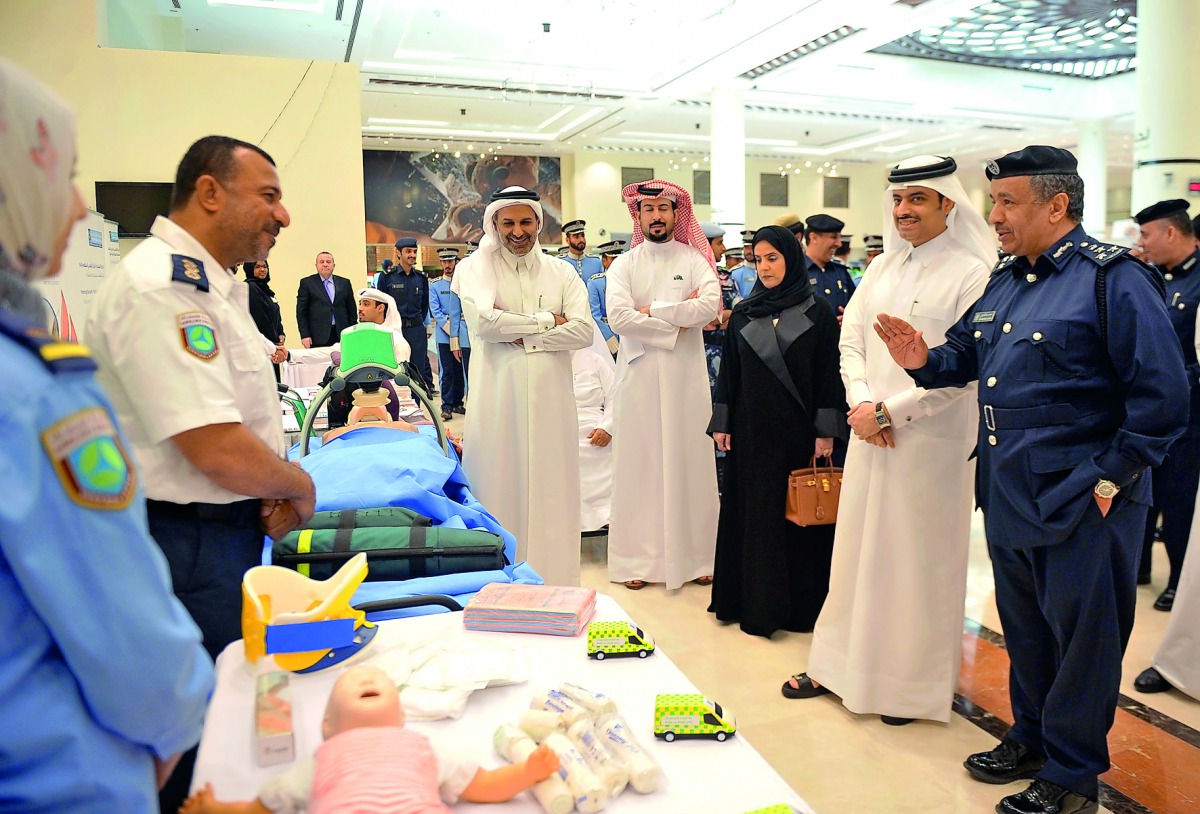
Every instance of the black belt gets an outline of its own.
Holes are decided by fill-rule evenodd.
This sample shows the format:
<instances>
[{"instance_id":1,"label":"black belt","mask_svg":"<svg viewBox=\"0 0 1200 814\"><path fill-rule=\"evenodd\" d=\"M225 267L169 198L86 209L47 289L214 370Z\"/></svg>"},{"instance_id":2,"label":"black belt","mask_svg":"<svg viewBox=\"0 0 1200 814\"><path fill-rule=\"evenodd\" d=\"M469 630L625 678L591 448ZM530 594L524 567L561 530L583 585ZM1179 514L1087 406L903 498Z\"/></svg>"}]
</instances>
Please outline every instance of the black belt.
<instances>
[{"instance_id":1,"label":"black belt","mask_svg":"<svg viewBox=\"0 0 1200 814\"><path fill-rule=\"evenodd\" d=\"M419 318L401 318L402 328L407 328L414 327L422 323L422 320Z\"/></svg>"},{"instance_id":2,"label":"black belt","mask_svg":"<svg viewBox=\"0 0 1200 814\"><path fill-rule=\"evenodd\" d=\"M245 522L247 518L257 518L261 501L255 497L223 504L203 503L196 502L184 504L150 499L146 501L148 513L173 519L232 524Z\"/></svg>"},{"instance_id":3,"label":"black belt","mask_svg":"<svg viewBox=\"0 0 1200 814\"><path fill-rule=\"evenodd\" d=\"M1013 429L1023 429L1070 424L1081 415L1076 406L1068 403L1060 403L1022 408L1002 408L989 405L980 405L981 420L987 429L991 431Z\"/></svg>"}]
</instances>

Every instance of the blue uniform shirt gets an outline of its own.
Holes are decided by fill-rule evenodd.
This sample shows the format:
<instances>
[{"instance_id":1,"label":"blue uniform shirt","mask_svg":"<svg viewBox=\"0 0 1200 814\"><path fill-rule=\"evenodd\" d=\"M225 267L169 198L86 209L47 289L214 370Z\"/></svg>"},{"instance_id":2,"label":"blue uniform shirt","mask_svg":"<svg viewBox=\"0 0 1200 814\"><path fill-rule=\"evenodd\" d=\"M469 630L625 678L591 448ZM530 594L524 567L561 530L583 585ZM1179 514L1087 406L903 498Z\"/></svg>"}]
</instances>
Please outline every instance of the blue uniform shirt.
<instances>
[{"instance_id":1,"label":"blue uniform shirt","mask_svg":"<svg viewBox=\"0 0 1200 814\"><path fill-rule=\"evenodd\" d=\"M980 411L976 495L984 514L989 544L1014 550L1052 544L1068 539L1091 501L1097 480L1108 479L1122 488L1116 499L1151 504L1149 467L1158 465L1185 426L1188 395L1182 354L1168 319L1157 272L1126 256L1126 249L1096 242L1078 226L1030 264L1025 258L1006 258L999 263L979 301L949 330L945 344L931 350L926 366L909 373L923 387L963 386L978 379ZM1103 269L1107 334L1100 328L1097 277Z\"/></svg>"},{"instance_id":2,"label":"blue uniform shirt","mask_svg":"<svg viewBox=\"0 0 1200 814\"><path fill-rule=\"evenodd\" d=\"M572 257L569 253L560 258L572 265L585 283L595 274L600 273L604 271L600 258L586 255L578 260Z\"/></svg>"},{"instance_id":3,"label":"blue uniform shirt","mask_svg":"<svg viewBox=\"0 0 1200 814\"><path fill-rule=\"evenodd\" d=\"M4 439L0 473L0 683L0 809L61 814L94 814L158 812L152 757L168 758L199 741L203 716L214 683L212 663L201 646L200 632L172 592L164 556L148 534L143 494L110 404L93 377L95 365L81 346L49 339L44 332L0 309L0 379L21 385L0 391L0 430Z\"/></svg>"},{"instance_id":4,"label":"blue uniform shirt","mask_svg":"<svg viewBox=\"0 0 1200 814\"><path fill-rule=\"evenodd\" d=\"M1198 307L1200 307L1200 248L1175 268L1160 267L1166 283L1166 299L1169 317L1180 343L1186 366L1191 395L1190 423L1194 425L1200 424L1200 364L1197 359L1195 337Z\"/></svg>"},{"instance_id":5,"label":"blue uniform shirt","mask_svg":"<svg viewBox=\"0 0 1200 814\"><path fill-rule=\"evenodd\" d=\"M592 275L586 282L590 308L594 321L601 332L605 341L611 338L614 334L609 325L608 321L606 301L606 274L603 270Z\"/></svg>"},{"instance_id":6,"label":"blue uniform shirt","mask_svg":"<svg viewBox=\"0 0 1200 814\"><path fill-rule=\"evenodd\" d=\"M745 299L749 297L757 281L756 269L748 264L744 264L737 267L730 272L730 277L734 281L738 291L738 295L741 299Z\"/></svg>"},{"instance_id":7,"label":"blue uniform shirt","mask_svg":"<svg viewBox=\"0 0 1200 814\"><path fill-rule=\"evenodd\" d=\"M463 318L460 298L450 288L452 282L443 277L430 284L430 313L435 327L437 344L449 345L451 336L458 336L460 348L470 348L467 330ZM450 326L449 333L444 329L448 322Z\"/></svg>"},{"instance_id":8,"label":"blue uniform shirt","mask_svg":"<svg viewBox=\"0 0 1200 814\"><path fill-rule=\"evenodd\" d=\"M394 270L378 276L375 287L393 297L397 304L399 316L406 321L418 319L423 323L428 319L430 293L428 280L423 273L415 269L409 275L398 268Z\"/></svg>"},{"instance_id":9,"label":"blue uniform shirt","mask_svg":"<svg viewBox=\"0 0 1200 814\"><path fill-rule=\"evenodd\" d=\"M823 270L805 254L805 259L811 284L816 295L825 299L833 309L835 315L841 316L842 311L848 304L849 300L855 289L855 284L846 266L837 261L829 261Z\"/></svg>"}]
</instances>

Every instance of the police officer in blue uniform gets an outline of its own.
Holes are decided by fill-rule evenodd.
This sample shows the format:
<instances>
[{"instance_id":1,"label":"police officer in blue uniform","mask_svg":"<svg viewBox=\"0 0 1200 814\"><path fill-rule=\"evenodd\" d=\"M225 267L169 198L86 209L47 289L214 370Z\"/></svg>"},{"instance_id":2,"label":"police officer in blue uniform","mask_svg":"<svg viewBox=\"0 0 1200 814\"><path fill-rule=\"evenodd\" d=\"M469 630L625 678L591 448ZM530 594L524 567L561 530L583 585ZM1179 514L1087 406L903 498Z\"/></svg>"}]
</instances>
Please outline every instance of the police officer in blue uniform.
<instances>
[{"instance_id":1,"label":"police officer in blue uniform","mask_svg":"<svg viewBox=\"0 0 1200 814\"><path fill-rule=\"evenodd\" d=\"M1190 534L1200 478L1200 365L1197 361L1195 334L1200 293L1200 253L1188 214L1188 202L1182 198L1159 202L1140 211L1134 218L1140 228L1139 242L1147 262L1155 264L1164 275L1168 313L1185 359L1191 392L1189 420L1186 431L1171 447L1166 458L1153 474L1153 507L1149 513L1139 574L1149 576L1152 548L1158 516L1162 515L1162 536L1170 564L1169 580L1166 587L1154 603L1155 610L1172 610Z\"/></svg>"},{"instance_id":2,"label":"police officer in blue uniform","mask_svg":"<svg viewBox=\"0 0 1200 814\"><path fill-rule=\"evenodd\" d=\"M825 299L832 307L840 325L843 313L855 289L855 285L847 267L833 258L842 244L841 232L845 225L842 221L825 214L817 214L808 219L804 231L806 264L815 295Z\"/></svg>"},{"instance_id":3,"label":"police officer in blue uniform","mask_svg":"<svg viewBox=\"0 0 1200 814\"><path fill-rule=\"evenodd\" d=\"M460 298L450 289L458 259L458 250L449 246L438 250L438 255L443 271L442 277L430 284L430 312L434 328L439 357L439 369L442 394L442 407L441 418L449 421L455 413L465 415L465 404L467 373L469 369L470 345L468 334L463 318Z\"/></svg>"},{"instance_id":4,"label":"police officer in blue uniform","mask_svg":"<svg viewBox=\"0 0 1200 814\"><path fill-rule=\"evenodd\" d=\"M622 240L614 240L599 246L600 260L603 269L586 280L590 308L593 318L609 350L615 357L619 348L619 337L609 328L606 300L606 272L616 257L623 253L626 242Z\"/></svg>"},{"instance_id":5,"label":"police officer in blue uniform","mask_svg":"<svg viewBox=\"0 0 1200 814\"><path fill-rule=\"evenodd\" d=\"M743 299L748 298L757 281L757 275L755 267L753 252L753 244L754 230L746 230L741 232L742 244L742 264L731 270L731 277L738 291L738 298Z\"/></svg>"},{"instance_id":6,"label":"police officer in blue uniform","mask_svg":"<svg viewBox=\"0 0 1200 814\"><path fill-rule=\"evenodd\" d=\"M564 259L572 265L585 283L595 274L599 273L603 270L600 258L586 255L587 240L586 235L586 222L582 220L573 220L563 226L563 232L567 241L567 246L563 247L558 256Z\"/></svg>"},{"instance_id":7,"label":"police officer in blue uniform","mask_svg":"<svg viewBox=\"0 0 1200 814\"><path fill-rule=\"evenodd\" d=\"M0 458L0 702L0 810L38 814L145 814L157 810L156 785L169 774L179 754L199 741L207 701L214 686L212 662L201 646L201 634L171 590L166 562L147 531L141 480L108 398L94 378L96 365L85 347L53 338L44 328L46 315L37 281L57 273L72 225L87 213L70 176L75 159L73 116L29 75L0 58L0 96L5 102L5 126L0 132L0 284L0 378L11 385L0 392L5 441Z\"/></svg>"},{"instance_id":8,"label":"police officer in blue uniform","mask_svg":"<svg viewBox=\"0 0 1200 814\"><path fill-rule=\"evenodd\" d=\"M1186 424L1188 393L1182 354L1164 306L1160 274L1127 256L1125 248L1099 243L1082 230L1083 188L1074 156L1062 148L1032 146L987 163L993 207L990 217L1007 257L998 264L981 298L948 333L945 344L931 350L909 324L883 314L875 328L896 360L923 387L960 387L978 380L980 412L976 496L984 514L996 585L996 600L1011 660L1010 694L1015 724L997 748L970 756L964 765L973 777L989 784L1034 777L1027 790L1003 798L996 809L1003 814L1077 814L1097 811L1098 776L1110 767L1106 740L1118 699L1122 657L1134 620L1137 563L1151 490L1150 468L1159 464Z\"/></svg>"},{"instance_id":9,"label":"police officer in blue uniform","mask_svg":"<svg viewBox=\"0 0 1200 814\"><path fill-rule=\"evenodd\" d=\"M411 360L432 394L434 390L434 382L428 355L428 340L426 328L429 318L429 282L423 272L416 268L418 256L418 245L415 238L405 237L396 241L398 260L396 268L379 276L375 287L392 296L397 304L403 336L411 348Z\"/></svg>"}]
</instances>

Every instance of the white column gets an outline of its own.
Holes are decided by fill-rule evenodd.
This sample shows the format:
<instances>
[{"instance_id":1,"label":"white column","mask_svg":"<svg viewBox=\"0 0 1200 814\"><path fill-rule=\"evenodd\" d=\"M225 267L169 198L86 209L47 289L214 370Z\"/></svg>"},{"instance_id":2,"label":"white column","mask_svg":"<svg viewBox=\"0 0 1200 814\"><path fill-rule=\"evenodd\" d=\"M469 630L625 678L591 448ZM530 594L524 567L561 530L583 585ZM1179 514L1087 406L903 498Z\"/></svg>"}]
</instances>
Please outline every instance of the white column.
<instances>
[{"instance_id":1,"label":"white column","mask_svg":"<svg viewBox=\"0 0 1200 814\"><path fill-rule=\"evenodd\" d=\"M1103 120L1085 120L1077 123L1078 133L1077 157L1079 164L1079 173L1084 183L1084 203L1083 227L1091 235L1104 240L1107 233L1107 122Z\"/></svg>"},{"instance_id":2,"label":"white column","mask_svg":"<svg viewBox=\"0 0 1200 814\"><path fill-rule=\"evenodd\" d=\"M1200 112L1194 102L1193 81L1200 73L1200 50L1194 43L1195 33L1200 30L1200 3L1193 0L1153 0L1139 5L1137 43L1135 138L1131 204L1131 214L1163 199L1188 198L1188 179L1200 178L1200 144L1194 136L1200 124Z\"/></svg>"},{"instance_id":3,"label":"white column","mask_svg":"<svg viewBox=\"0 0 1200 814\"><path fill-rule=\"evenodd\" d=\"M714 87L711 99L711 147L710 151L712 220L734 234L735 240L726 240L727 246L740 245L740 231L744 228L746 213L746 178L744 90L746 83L726 83Z\"/></svg>"}]
</instances>

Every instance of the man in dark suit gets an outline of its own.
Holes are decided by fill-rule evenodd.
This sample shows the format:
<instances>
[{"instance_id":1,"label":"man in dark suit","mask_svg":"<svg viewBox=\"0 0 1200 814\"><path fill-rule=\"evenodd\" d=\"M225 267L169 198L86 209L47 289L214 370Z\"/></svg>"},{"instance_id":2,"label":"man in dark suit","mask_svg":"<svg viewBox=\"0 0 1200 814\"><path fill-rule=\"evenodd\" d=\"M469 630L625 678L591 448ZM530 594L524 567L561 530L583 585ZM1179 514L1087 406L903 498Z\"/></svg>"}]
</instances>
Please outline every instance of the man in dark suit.
<instances>
[{"instance_id":1,"label":"man in dark suit","mask_svg":"<svg viewBox=\"0 0 1200 814\"><path fill-rule=\"evenodd\" d=\"M297 322L303 348L332 346L339 340L341 331L357 322L356 302L353 289L348 279L334 275L335 261L330 252L320 252L316 258L316 274L301 279L297 294Z\"/></svg>"}]
</instances>

